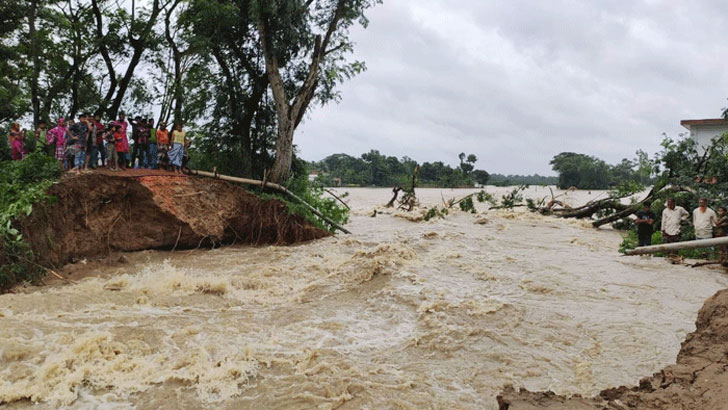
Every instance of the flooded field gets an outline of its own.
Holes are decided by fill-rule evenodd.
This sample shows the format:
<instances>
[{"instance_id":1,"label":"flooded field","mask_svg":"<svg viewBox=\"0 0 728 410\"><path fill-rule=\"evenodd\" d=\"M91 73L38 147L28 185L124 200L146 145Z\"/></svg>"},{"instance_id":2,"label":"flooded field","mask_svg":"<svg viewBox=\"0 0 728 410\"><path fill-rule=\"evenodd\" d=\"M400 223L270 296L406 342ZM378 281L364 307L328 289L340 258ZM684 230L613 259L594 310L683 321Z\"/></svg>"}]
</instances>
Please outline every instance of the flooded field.
<instances>
[{"instance_id":1,"label":"flooded field","mask_svg":"<svg viewBox=\"0 0 728 410\"><path fill-rule=\"evenodd\" d=\"M8 408L58 408L264 408L269 409L496 408L495 395L505 383L565 394L594 394L607 387L633 383L674 361L683 337L694 328L695 315L705 299L728 284L728 278L721 270L670 265L659 258L621 257L617 251L621 234L610 230L593 230L587 222L563 220L517 211L482 211L477 215L454 213L445 219L415 223L390 212L371 217L373 209L389 201L389 189L339 189L348 192L353 212L349 228L353 233L294 247L231 247L209 251L150 251L127 255L130 263L116 268L94 269L76 283L26 289L0 296L0 402L10 402ZM422 189L417 192L424 206L469 193L465 190ZM605 194L594 191L569 193L567 201L575 205ZM537 199L549 194L547 188L531 188L526 195ZM488 188L499 196L509 189Z\"/></svg>"}]
</instances>

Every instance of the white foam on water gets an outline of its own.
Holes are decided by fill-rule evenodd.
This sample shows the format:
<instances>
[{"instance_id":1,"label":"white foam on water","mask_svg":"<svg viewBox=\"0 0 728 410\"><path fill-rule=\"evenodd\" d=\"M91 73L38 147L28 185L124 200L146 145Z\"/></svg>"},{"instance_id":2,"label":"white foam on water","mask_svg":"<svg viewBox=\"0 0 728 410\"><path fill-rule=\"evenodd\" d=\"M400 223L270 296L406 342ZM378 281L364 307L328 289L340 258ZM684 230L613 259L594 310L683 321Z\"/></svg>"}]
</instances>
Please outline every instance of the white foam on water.
<instances>
[{"instance_id":1,"label":"white foam on water","mask_svg":"<svg viewBox=\"0 0 728 410\"><path fill-rule=\"evenodd\" d=\"M379 208L390 199L389 189L351 189L349 198L354 211L349 227L354 233L292 247L226 248L210 251L130 253L128 274L101 270L76 284L42 288L0 296L0 401L17 406L38 402L38 408L240 408L497 408L494 397L504 383L567 394L593 394L609 386L630 384L672 362L704 299L728 284L728 278L717 271L668 265L659 259L625 258L616 253L621 236L612 230L592 230L588 222L555 219L521 210L489 211L479 203L477 215L456 211L442 219L414 222L400 211ZM442 198L459 198L475 190L418 189L422 207L442 204ZM565 197L575 205L601 194L575 191ZM524 195L537 199L550 194L547 188L531 187ZM498 197L511 189L487 188ZM381 210L373 219L371 210Z\"/></svg>"}]
</instances>

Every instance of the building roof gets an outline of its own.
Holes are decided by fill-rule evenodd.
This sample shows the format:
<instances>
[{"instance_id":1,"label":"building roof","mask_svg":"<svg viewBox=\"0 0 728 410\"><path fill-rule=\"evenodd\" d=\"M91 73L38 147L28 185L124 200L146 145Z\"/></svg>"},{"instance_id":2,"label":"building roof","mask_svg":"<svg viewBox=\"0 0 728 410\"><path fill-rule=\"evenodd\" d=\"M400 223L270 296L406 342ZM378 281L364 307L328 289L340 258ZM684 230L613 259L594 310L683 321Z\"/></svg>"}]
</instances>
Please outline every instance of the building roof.
<instances>
[{"instance_id":1,"label":"building roof","mask_svg":"<svg viewBox=\"0 0 728 410\"><path fill-rule=\"evenodd\" d=\"M685 120L680 121L680 125L689 130L690 130L692 126L702 126L719 125L723 125L728 126L728 120L721 118L716 119L707 119Z\"/></svg>"}]
</instances>

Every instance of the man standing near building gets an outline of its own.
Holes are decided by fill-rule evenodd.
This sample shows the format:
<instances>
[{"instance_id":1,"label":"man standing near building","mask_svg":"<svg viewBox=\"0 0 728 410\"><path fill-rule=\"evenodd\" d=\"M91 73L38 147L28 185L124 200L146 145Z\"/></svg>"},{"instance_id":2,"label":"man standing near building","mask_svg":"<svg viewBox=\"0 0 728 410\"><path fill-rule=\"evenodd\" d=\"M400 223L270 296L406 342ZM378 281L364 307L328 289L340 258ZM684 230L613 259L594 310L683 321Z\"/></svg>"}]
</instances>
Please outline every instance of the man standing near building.
<instances>
[{"instance_id":1,"label":"man standing near building","mask_svg":"<svg viewBox=\"0 0 728 410\"><path fill-rule=\"evenodd\" d=\"M717 223L717 215L712 209L707 206L708 202L706 198L701 198L699 201L699 207L693 211L693 222L696 239L709 239L713 237L713 229ZM710 250L710 257L713 257L713 247Z\"/></svg>"},{"instance_id":2,"label":"man standing near building","mask_svg":"<svg viewBox=\"0 0 728 410\"><path fill-rule=\"evenodd\" d=\"M693 211L693 224L694 226L696 239L709 239L713 237L713 227L716 226L717 216L713 210L707 206L707 199L701 198L699 201L699 207Z\"/></svg>"},{"instance_id":3,"label":"man standing near building","mask_svg":"<svg viewBox=\"0 0 728 410\"><path fill-rule=\"evenodd\" d=\"M656 220L656 215L650 209L651 203L646 201L643 205L643 210L637 213L637 220L634 222L637 226L638 242L638 246L650 246L653 232L653 226Z\"/></svg>"},{"instance_id":4,"label":"man standing near building","mask_svg":"<svg viewBox=\"0 0 728 410\"><path fill-rule=\"evenodd\" d=\"M661 227L663 242L666 243L672 243L680 241L681 222L686 220L690 214L682 207L676 206L674 198L668 198L666 206L662 213ZM668 256L672 258L677 257L677 252L673 251L668 253Z\"/></svg>"}]
</instances>

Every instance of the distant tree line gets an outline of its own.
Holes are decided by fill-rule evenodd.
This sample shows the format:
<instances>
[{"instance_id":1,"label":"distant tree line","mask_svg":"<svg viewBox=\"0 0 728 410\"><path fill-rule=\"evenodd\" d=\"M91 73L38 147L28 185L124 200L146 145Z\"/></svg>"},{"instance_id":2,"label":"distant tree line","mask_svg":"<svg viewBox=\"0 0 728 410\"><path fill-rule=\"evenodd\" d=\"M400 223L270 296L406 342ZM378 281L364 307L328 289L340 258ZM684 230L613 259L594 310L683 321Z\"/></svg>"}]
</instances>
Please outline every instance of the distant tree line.
<instances>
[{"instance_id":1,"label":"distant tree line","mask_svg":"<svg viewBox=\"0 0 728 410\"><path fill-rule=\"evenodd\" d=\"M552 169L558 173L558 187L562 189L573 187L580 189L607 189L630 183L644 186L650 184L654 167L654 163L650 160L645 152L639 150L635 159L631 160L625 158L619 163L612 165L596 157L572 152L564 152L557 155L551 160Z\"/></svg>"},{"instance_id":2,"label":"distant tree line","mask_svg":"<svg viewBox=\"0 0 728 410\"><path fill-rule=\"evenodd\" d=\"M342 185L367 186L403 186L409 184L417 166L418 186L457 187L471 187L477 184L484 185L488 183L489 175L486 170L474 169L477 158L474 154L467 155L463 152L459 156L459 165L455 167L446 164L441 161L420 163L406 156L400 159L396 157L383 155L377 150L371 150L358 158L345 154L333 154L320 161L308 163L308 169L319 172L319 181L325 185L335 185L335 180L340 178Z\"/></svg>"},{"instance_id":3,"label":"distant tree line","mask_svg":"<svg viewBox=\"0 0 728 410\"><path fill-rule=\"evenodd\" d=\"M558 176L542 176L537 174L531 175L513 175L491 174L489 180L489 184L497 186L507 186L530 185L557 185L559 180Z\"/></svg>"}]
</instances>

